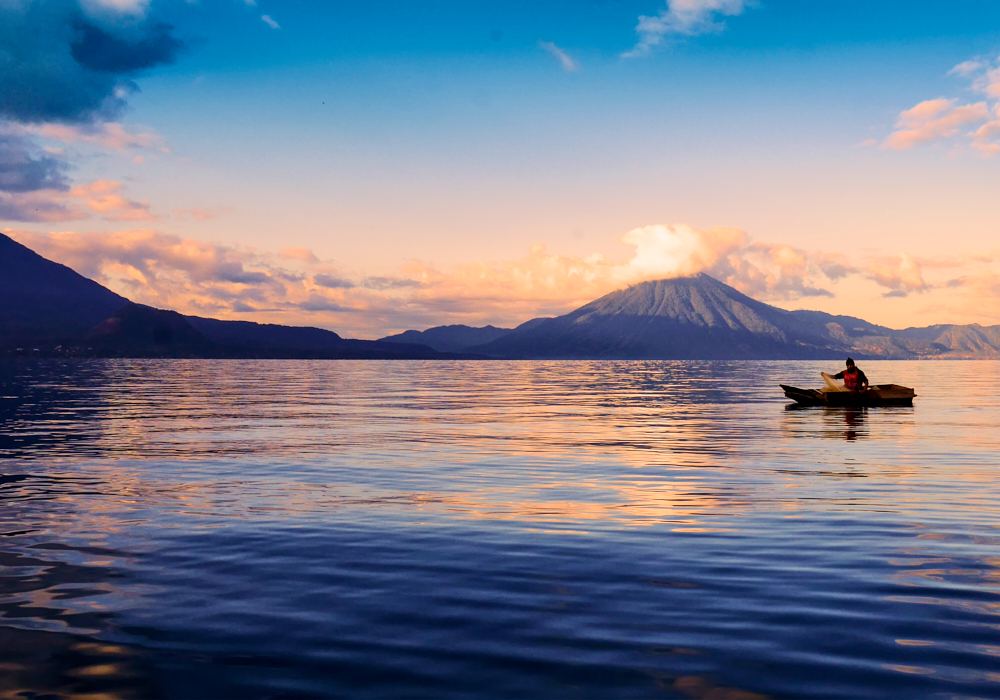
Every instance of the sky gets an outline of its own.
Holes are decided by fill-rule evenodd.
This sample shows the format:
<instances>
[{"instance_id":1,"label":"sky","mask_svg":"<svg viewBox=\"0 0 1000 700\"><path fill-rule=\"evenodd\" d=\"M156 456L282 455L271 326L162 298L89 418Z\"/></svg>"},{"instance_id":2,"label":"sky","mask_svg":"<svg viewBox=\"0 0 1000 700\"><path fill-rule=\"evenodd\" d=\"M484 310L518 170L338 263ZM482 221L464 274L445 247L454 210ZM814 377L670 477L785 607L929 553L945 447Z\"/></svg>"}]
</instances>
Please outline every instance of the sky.
<instances>
[{"instance_id":1,"label":"sky","mask_svg":"<svg viewBox=\"0 0 1000 700\"><path fill-rule=\"evenodd\" d=\"M202 316L318 326L363 339L450 323L512 326L538 316L560 314L630 283L705 272L756 298L787 309L805 308L850 315L896 328L944 323L1000 323L1000 2L800 2L789 0L604 0L568 2L314 2L300 0L0 0L0 232L138 302Z\"/></svg>"}]
</instances>

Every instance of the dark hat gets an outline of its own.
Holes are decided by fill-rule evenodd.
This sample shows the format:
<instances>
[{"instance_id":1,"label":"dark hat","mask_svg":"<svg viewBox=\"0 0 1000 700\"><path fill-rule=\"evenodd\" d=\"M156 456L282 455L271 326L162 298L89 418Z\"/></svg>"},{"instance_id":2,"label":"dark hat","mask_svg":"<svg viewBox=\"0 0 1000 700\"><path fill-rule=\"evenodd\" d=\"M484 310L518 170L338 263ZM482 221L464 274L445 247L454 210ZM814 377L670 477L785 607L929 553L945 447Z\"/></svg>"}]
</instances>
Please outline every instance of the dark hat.
<instances>
[{"instance_id":1,"label":"dark hat","mask_svg":"<svg viewBox=\"0 0 1000 700\"><path fill-rule=\"evenodd\" d=\"M854 366L855 364L854 360L852 358L848 357L846 361L846 365L849 366Z\"/></svg>"}]
</instances>

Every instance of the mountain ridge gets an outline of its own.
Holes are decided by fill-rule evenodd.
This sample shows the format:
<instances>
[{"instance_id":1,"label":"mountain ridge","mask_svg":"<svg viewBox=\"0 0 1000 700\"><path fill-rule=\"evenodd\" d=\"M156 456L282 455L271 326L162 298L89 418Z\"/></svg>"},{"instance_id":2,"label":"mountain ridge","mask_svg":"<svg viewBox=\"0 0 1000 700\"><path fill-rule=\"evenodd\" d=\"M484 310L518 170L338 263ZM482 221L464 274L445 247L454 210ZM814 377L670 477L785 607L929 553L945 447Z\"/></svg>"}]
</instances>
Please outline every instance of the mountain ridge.
<instances>
[{"instance_id":1,"label":"mountain ridge","mask_svg":"<svg viewBox=\"0 0 1000 700\"><path fill-rule=\"evenodd\" d=\"M434 327L423 331L409 330L379 339L381 342L404 343L420 343L439 351L452 352L460 351L464 348L487 343L497 339L510 332L514 329L500 328L489 325L482 327L472 327L461 324Z\"/></svg>"},{"instance_id":2,"label":"mountain ridge","mask_svg":"<svg viewBox=\"0 0 1000 700\"><path fill-rule=\"evenodd\" d=\"M5 235L0 234L0 330L0 350L16 348L20 345L59 345L85 333L127 304L127 300L66 266L50 261Z\"/></svg>"},{"instance_id":3,"label":"mountain ridge","mask_svg":"<svg viewBox=\"0 0 1000 700\"><path fill-rule=\"evenodd\" d=\"M463 357L452 353L442 353L424 345L347 339L324 329L202 318L137 304L68 268L41 256L5 235L0 233L0 355L115 357L334 359L438 359Z\"/></svg>"},{"instance_id":4,"label":"mountain ridge","mask_svg":"<svg viewBox=\"0 0 1000 700\"><path fill-rule=\"evenodd\" d=\"M559 317L532 319L513 329L456 325L404 332L375 341L348 339L324 329L187 316L134 303L65 266L48 260L0 233L0 354L34 353L94 357L310 358L322 359L445 359L468 358L530 359L829 359L850 354L859 359L972 358L1000 359L1000 326L947 324L894 330L854 317L807 310L787 311L754 299L705 274L639 283L606 295Z\"/></svg>"},{"instance_id":5,"label":"mountain ridge","mask_svg":"<svg viewBox=\"0 0 1000 700\"><path fill-rule=\"evenodd\" d=\"M941 324L934 326L896 330L855 317L810 310L788 311L760 302L705 274L696 276L644 282L610 293L560 317L531 320L482 345L458 346L457 350L506 359L832 359L850 354L859 359L897 359L936 358L945 359L1000 358L1000 326ZM430 335L436 328L421 332Z\"/></svg>"}]
</instances>

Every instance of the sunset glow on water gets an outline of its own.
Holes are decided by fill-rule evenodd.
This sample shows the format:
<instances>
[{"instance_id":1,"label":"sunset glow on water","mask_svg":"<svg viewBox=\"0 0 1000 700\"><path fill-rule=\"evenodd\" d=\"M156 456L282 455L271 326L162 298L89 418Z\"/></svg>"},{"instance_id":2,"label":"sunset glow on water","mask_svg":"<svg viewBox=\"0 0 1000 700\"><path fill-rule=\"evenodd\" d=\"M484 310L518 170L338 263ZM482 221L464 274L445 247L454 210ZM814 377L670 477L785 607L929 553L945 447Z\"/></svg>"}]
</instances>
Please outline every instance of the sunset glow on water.
<instances>
[{"instance_id":1,"label":"sunset glow on water","mask_svg":"<svg viewBox=\"0 0 1000 700\"><path fill-rule=\"evenodd\" d=\"M829 362L372 362L111 360L3 364L0 383L0 635L5 653L0 697L26 692L133 697L729 697L990 697L1000 694L997 635L1000 606L1000 508L995 497L1000 383L994 362L865 362L870 378L917 387L913 408L788 410L777 383L814 386Z\"/></svg>"}]
</instances>

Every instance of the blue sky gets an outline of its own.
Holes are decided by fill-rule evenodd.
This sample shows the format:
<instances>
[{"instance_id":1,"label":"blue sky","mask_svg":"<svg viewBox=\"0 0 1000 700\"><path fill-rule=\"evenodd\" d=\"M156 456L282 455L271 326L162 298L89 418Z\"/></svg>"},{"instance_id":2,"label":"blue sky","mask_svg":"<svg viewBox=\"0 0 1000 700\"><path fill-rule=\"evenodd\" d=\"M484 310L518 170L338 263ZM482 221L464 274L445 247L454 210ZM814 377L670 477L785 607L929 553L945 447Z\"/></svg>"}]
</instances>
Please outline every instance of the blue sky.
<instances>
[{"instance_id":1,"label":"blue sky","mask_svg":"<svg viewBox=\"0 0 1000 700\"><path fill-rule=\"evenodd\" d=\"M955 298L956 280L987 273L955 266L931 282L947 255L980 255L998 246L997 161L968 130L989 122L995 102L982 85L1000 55L1000 3L671 1L672 2L408 3L91 0L82 6L87 19L129 41L163 21L184 46L158 64L123 75L140 89L112 116L79 118L72 128L115 122L155 145L106 147L31 128L38 145L63 151L67 186L103 185L103 209L90 219L59 226L68 233L114 235L107 212L117 211L109 193L133 203L132 214L110 214L110 221L132 221L157 235L204 242L243 263L289 247L309 250L346 279L409 279L401 297L383 290L300 290L330 306L383 314L380 326L467 319L513 323L633 278L566 293L512 290L502 271L539 276L531 245L571 263L599 254L625 264L637 249L620 238L629 230L686 224L697 232L721 226L747 233L747 257L786 246L800 252L815 275L820 254L846 256L857 272L793 285L791 269L754 266L773 279L763 287L731 271L707 266L747 292L786 305L846 311L862 302L890 326L961 318L1000 322L1000 306ZM218 296L214 312L276 318L302 313L286 289L280 300L254 289ZM413 297L435 275L453 281L475 266L489 266L496 289L474 292L464 308L453 285L437 296ZM155 260L131 295L190 308L197 298L155 288ZM904 112L927 102L914 138L899 148L887 146ZM94 274L128 294L123 259L87 262ZM50 221L0 223L39 238L57 233ZM636 32L641 16L661 17L659 34ZM318 326L341 327L345 317L310 317ZM979 61L979 69L950 74L962 62ZM93 237L94 256L112 254ZM478 298L489 297L482 313L470 311Z\"/></svg>"}]
</instances>

